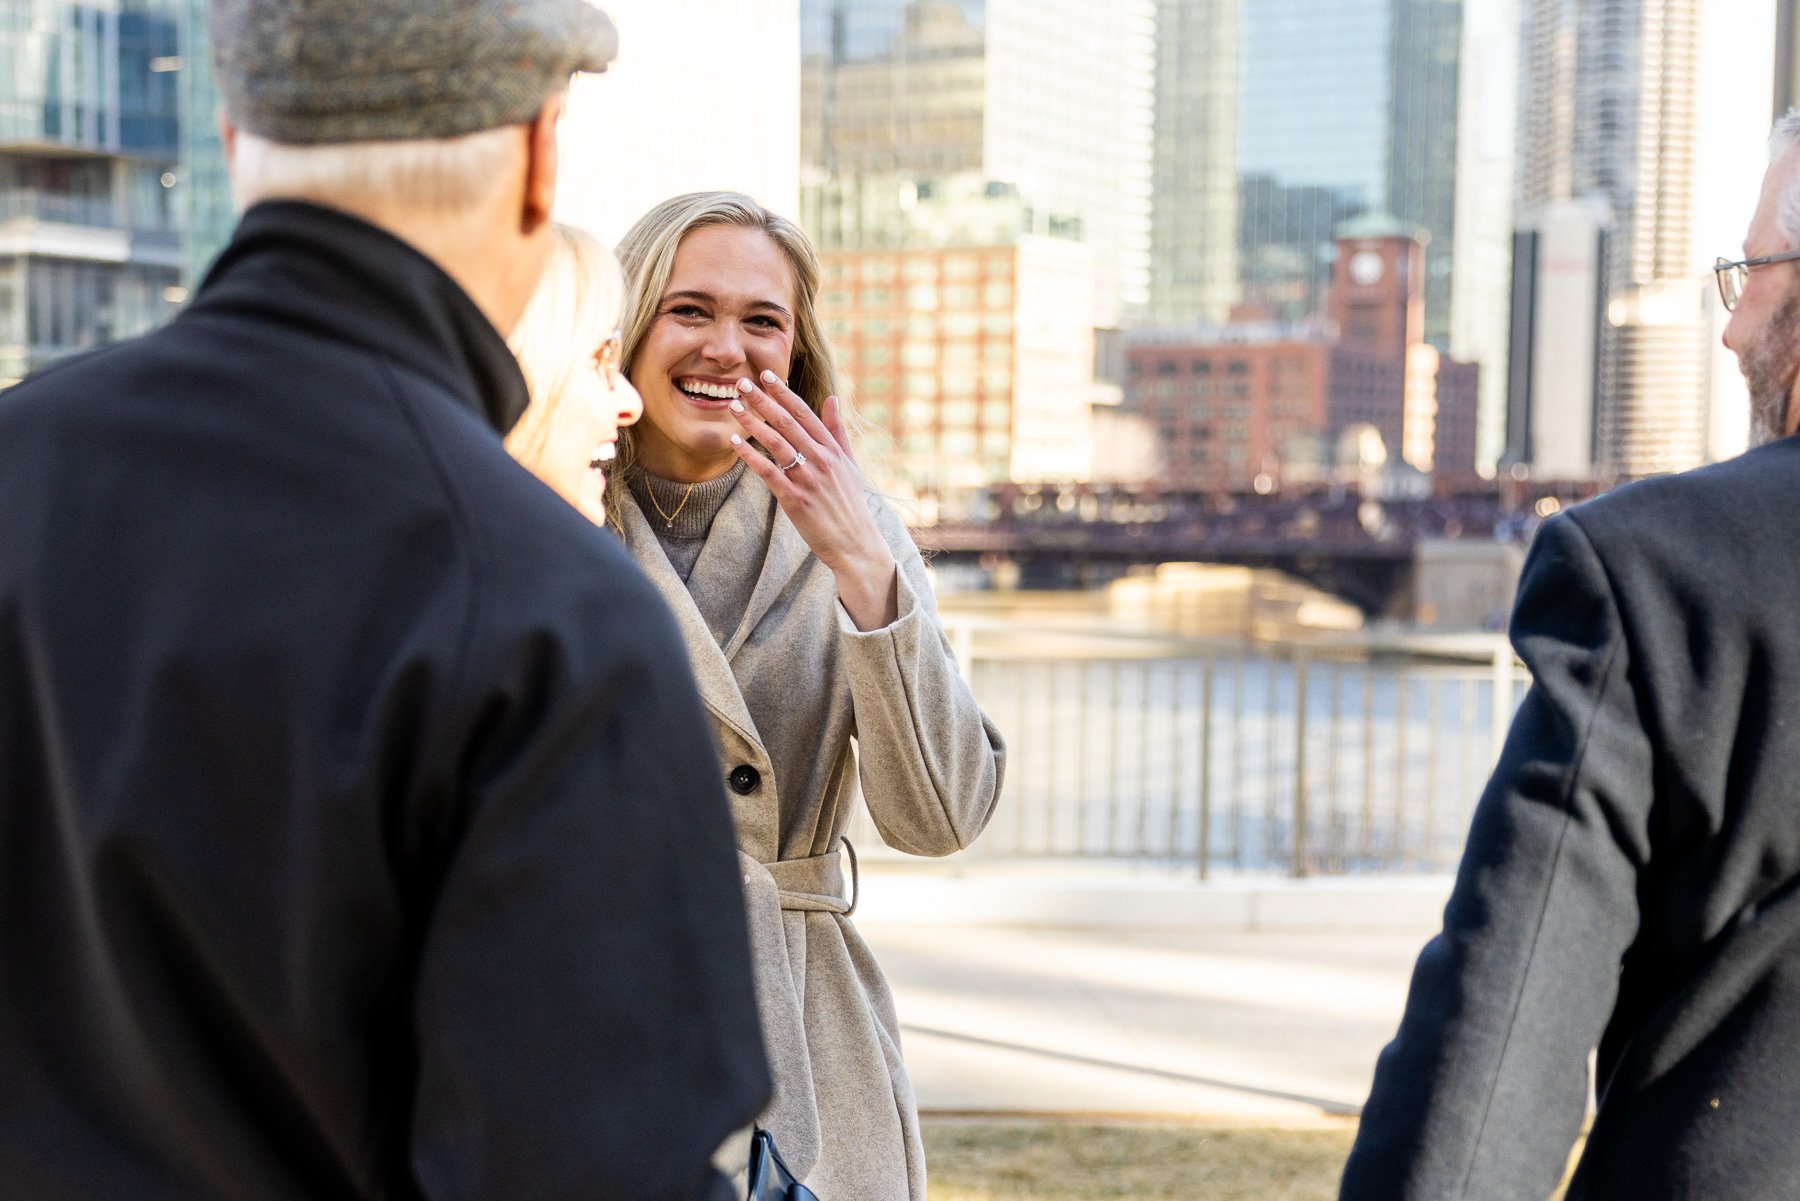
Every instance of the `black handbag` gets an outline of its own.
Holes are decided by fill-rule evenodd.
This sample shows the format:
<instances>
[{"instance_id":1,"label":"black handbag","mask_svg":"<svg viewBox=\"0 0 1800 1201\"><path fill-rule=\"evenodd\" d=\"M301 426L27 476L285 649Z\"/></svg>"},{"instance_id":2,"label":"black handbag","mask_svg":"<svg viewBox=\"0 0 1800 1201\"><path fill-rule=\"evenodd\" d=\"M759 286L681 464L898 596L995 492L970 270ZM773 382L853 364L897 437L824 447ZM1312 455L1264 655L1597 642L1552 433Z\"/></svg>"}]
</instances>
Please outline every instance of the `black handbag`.
<instances>
[{"instance_id":1,"label":"black handbag","mask_svg":"<svg viewBox=\"0 0 1800 1201\"><path fill-rule=\"evenodd\" d=\"M759 1128L755 1130L750 1152L747 1201L818 1201L817 1194L796 1180L781 1158L770 1133Z\"/></svg>"}]
</instances>

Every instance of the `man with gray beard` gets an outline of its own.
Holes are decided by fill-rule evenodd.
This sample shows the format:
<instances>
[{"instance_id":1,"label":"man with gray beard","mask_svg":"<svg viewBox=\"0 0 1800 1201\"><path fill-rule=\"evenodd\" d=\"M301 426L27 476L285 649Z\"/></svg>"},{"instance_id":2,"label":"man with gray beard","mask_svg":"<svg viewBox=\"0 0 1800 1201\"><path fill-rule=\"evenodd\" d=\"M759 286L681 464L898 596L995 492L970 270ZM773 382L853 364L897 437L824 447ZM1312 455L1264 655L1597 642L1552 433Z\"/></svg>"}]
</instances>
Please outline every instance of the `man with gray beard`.
<instances>
[{"instance_id":1,"label":"man with gray beard","mask_svg":"<svg viewBox=\"0 0 1800 1201\"><path fill-rule=\"evenodd\" d=\"M1567 1198L1788 1198L1800 1190L1800 808L1800 508L1800 407L1793 402L1800 357L1800 112L1776 124L1766 182L1739 261L1718 263L1720 291L1732 316L1724 337L1748 379L1759 446L1729 463L1625 487L1544 523L1525 568L1510 637L1535 678L1477 810L1442 932L1421 954L1399 1034L1383 1053L1341 1188L1342 1199L1543 1199L1558 1185L1585 1112L1589 1055L1597 1049L1597 1112Z\"/></svg>"}]
</instances>

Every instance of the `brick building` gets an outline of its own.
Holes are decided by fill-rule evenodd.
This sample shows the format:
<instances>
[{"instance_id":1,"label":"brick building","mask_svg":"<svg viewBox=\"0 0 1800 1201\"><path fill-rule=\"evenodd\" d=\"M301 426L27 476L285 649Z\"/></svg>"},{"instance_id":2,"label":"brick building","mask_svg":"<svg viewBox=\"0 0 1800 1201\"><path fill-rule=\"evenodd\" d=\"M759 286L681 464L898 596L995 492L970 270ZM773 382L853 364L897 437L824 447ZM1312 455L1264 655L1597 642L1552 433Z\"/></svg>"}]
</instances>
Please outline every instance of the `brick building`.
<instances>
[{"instance_id":1,"label":"brick building","mask_svg":"<svg viewBox=\"0 0 1800 1201\"><path fill-rule=\"evenodd\" d=\"M1090 253L1085 246L1064 240L1025 236L1008 245L822 252L822 312L859 414L893 438L883 483L907 494L953 504L973 489L1011 482L1077 481L1089 478L1092 456L1093 329L1088 306L1092 286Z\"/></svg>"},{"instance_id":2,"label":"brick building","mask_svg":"<svg viewBox=\"0 0 1800 1201\"><path fill-rule=\"evenodd\" d=\"M1391 458L1451 481L1474 476L1478 372L1475 365L1453 361L1424 341L1424 247L1418 239L1379 221L1361 223L1340 237L1326 322L1296 327L1265 322L1138 334L1129 349L1126 411L1141 415L1156 433L1163 485L1181 490L1237 491L1299 478L1316 479L1329 470L1338 435L1352 426L1373 426Z\"/></svg>"}]
</instances>

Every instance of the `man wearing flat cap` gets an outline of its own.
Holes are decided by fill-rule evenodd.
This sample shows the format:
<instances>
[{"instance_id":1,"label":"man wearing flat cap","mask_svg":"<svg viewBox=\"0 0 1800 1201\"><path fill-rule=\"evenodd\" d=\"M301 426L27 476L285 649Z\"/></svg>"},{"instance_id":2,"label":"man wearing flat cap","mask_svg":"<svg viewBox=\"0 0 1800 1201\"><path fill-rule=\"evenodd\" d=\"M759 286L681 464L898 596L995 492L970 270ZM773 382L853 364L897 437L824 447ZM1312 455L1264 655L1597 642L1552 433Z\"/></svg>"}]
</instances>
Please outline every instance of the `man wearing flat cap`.
<instances>
[{"instance_id":1,"label":"man wearing flat cap","mask_svg":"<svg viewBox=\"0 0 1800 1201\"><path fill-rule=\"evenodd\" d=\"M362 1201L366 1199L681 1199L727 1195L708 1157L768 1096L730 820L707 728L672 620L619 546L506 457L500 439L526 405L525 383L502 338L523 310L548 252L560 96L572 71L603 71L616 49L611 22L580 0L214 0L210 30L241 225L184 314L160 332L55 364L0 397L0 1197L22 1201Z\"/></svg>"}]
</instances>

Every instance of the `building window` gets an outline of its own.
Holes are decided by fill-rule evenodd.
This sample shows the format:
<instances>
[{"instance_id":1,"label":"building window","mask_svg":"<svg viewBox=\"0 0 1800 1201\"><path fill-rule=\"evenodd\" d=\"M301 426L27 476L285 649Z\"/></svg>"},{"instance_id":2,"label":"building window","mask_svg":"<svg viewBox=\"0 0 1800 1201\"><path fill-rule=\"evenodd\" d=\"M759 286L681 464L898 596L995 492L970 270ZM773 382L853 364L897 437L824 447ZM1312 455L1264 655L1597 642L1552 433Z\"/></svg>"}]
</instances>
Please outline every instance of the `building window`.
<instances>
[{"instance_id":1,"label":"building window","mask_svg":"<svg viewBox=\"0 0 1800 1201\"><path fill-rule=\"evenodd\" d=\"M945 400L940 407L940 424L945 428L971 429L976 425L977 405L971 400Z\"/></svg>"},{"instance_id":2,"label":"building window","mask_svg":"<svg viewBox=\"0 0 1800 1201\"><path fill-rule=\"evenodd\" d=\"M933 400L912 398L905 401L901 408L901 416L907 429L916 429L930 426L934 423L937 406Z\"/></svg>"},{"instance_id":3,"label":"building window","mask_svg":"<svg viewBox=\"0 0 1800 1201\"><path fill-rule=\"evenodd\" d=\"M921 341L909 341L902 348L901 361L904 366L910 368L933 368L938 362L938 352L935 343Z\"/></svg>"}]
</instances>

